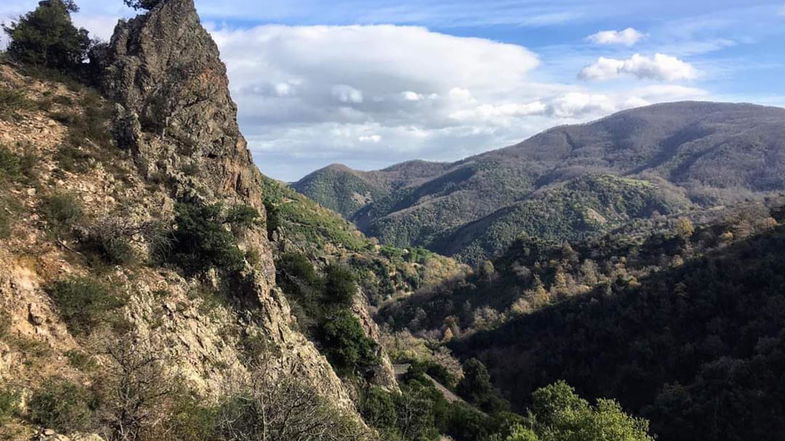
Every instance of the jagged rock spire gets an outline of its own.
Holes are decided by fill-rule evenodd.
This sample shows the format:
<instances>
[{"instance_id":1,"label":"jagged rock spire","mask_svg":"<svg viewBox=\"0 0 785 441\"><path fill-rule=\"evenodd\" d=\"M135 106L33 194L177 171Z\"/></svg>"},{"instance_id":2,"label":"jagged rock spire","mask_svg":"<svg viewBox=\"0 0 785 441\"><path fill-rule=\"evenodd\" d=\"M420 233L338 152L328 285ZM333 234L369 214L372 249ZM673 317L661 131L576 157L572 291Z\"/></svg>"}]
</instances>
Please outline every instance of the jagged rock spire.
<instances>
[{"instance_id":1,"label":"jagged rock spire","mask_svg":"<svg viewBox=\"0 0 785 441\"><path fill-rule=\"evenodd\" d=\"M237 194L255 205L259 203L258 171L253 167L251 156L237 124L236 106L230 97L226 69L220 58L217 46L200 22L193 0L164 0L146 14L119 23L103 58L102 86L106 94L122 106L125 139L131 139L140 160L148 170L165 171L170 174L194 166L201 170L202 179L217 196Z\"/></svg>"}]
</instances>

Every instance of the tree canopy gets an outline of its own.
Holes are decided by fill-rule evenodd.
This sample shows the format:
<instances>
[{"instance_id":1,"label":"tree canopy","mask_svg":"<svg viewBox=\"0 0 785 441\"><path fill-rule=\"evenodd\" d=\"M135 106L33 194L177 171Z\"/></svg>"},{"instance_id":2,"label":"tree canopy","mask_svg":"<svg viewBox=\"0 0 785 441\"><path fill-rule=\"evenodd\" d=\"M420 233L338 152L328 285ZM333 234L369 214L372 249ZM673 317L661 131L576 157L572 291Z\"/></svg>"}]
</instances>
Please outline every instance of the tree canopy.
<instances>
[{"instance_id":1,"label":"tree canopy","mask_svg":"<svg viewBox=\"0 0 785 441\"><path fill-rule=\"evenodd\" d=\"M78 69L86 59L87 52L91 43L87 30L75 27L72 22L70 13L78 11L78 6L71 0L49 0L40 3L36 9L26 14L8 26L3 25L3 29L9 37L10 41L7 52L11 58L23 63L72 72Z\"/></svg>"}]
</instances>

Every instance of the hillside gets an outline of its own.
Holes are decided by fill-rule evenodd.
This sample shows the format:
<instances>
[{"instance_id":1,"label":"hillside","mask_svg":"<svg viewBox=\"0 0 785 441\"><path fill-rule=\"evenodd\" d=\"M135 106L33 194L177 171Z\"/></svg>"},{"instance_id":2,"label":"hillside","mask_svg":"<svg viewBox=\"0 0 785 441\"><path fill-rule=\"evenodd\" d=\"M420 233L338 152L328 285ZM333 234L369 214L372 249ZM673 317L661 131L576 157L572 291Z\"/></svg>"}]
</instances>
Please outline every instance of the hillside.
<instances>
[{"instance_id":1,"label":"hillside","mask_svg":"<svg viewBox=\"0 0 785 441\"><path fill-rule=\"evenodd\" d=\"M541 233L542 227L525 215L509 213L525 211L529 200L543 199L542 195L579 177L602 174L648 181L657 189L655 198L672 200L680 194L697 207L721 205L784 190L785 148L783 144L785 109L751 105L699 102L680 102L628 110L588 124L553 128L517 145L471 157L445 166L420 183L413 183L366 204L350 218L361 230L385 243L401 246L418 245L474 262L497 254L513 241L515 233L534 235ZM577 230L567 229L563 238L567 239L615 228L619 223L609 222L607 228ZM330 201L298 183L295 188L330 207ZM560 222L576 225L582 221L579 213L564 213ZM323 185L331 185L333 200L348 197L338 185L327 184L329 177L325 177ZM640 217L641 213L627 212L617 216L617 220ZM488 230L495 230L493 239L481 235ZM682 203L679 209L689 208Z\"/></svg>"},{"instance_id":2,"label":"hillside","mask_svg":"<svg viewBox=\"0 0 785 441\"><path fill-rule=\"evenodd\" d=\"M419 185L431 177L444 171L448 164L419 161L410 161L395 165L383 170L366 172L353 170L341 164L334 164L314 172L308 175L292 185L295 190L317 201L325 207L335 211L349 220L363 207L386 197L391 193L415 185Z\"/></svg>"},{"instance_id":3,"label":"hillside","mask_svg":"<svg viewBox=\"0 0 785 441\"><path fill-rule=\"evenodd\" d=\"M568 245L530 238L518 241L491 264L482 265L476 274L420 293L383 309L378 318L394 330L404 329L430 341L444 341L463 359L477 357L486 364L497 388L520 409L530 405L530 392L561 378L589 397L607 396L609 391L626 407L651 419L652 431L665 441L699 439L715 440L778 439L785 397L780 392L777 371L783 366L782 313L783 217L782 200L771 201L770 207L754 202L730 209L695 212L691 218L677 217L640 221L611 234L574 242Z\"/></svg>"},{"instance_id":4,"label":"hillside","mask_svg":"<svg viewBox=\"0 0 785 441\"><path fill-rule=\"evenodd\" d=\"M371 389L399 395L400 389L370 313L371 306L463 273L463 265L430 252L380 247L339 216L259 173L236 123L236 107L229 95L227 74L214 42L200 23L192 0L166 0L134 19L120 22L111 43L96 48L87 74L28 65L0 54L0 267L0 407L0 438L17 441L33 439L190 440L262 439L258 429L277 439L317 440L327 430L333 440L375 440L380 436L359 414L361 396ZM38 9L68 18L65 6L44 1ZM243 424L258 417L257 410L269 418L257 427ZM308 274L308 288L299 283L303 267ZM239 405L255 399L253 411Z\"/></svg>"}]
</instances>

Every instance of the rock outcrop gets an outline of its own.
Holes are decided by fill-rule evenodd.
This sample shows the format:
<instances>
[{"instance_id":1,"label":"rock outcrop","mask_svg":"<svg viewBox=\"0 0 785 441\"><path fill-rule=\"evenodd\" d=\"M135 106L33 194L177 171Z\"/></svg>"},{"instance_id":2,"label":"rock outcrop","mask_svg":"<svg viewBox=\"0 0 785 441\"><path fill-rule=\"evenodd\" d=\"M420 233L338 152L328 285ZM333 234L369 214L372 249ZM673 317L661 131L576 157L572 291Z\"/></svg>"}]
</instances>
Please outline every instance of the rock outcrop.
<instances>
[{"instance_id":1,"label":"rock outcrop","mask_svg":"<svg viewBox=\"0 0 785 441\"><path fill-rule=\"evenodd\" d=\"M118 129L125 143L134 149L138 159L148 172L158 171L170 175L198 169L203 180L216 196L237 194L256 206L261 205L259 177L236 120L236 106L230 97L225 65L220 61L218 47L201 24L192 0L168 0L160 3L147 14L119 23L100 63L104 66L102 86L106 94L122 106L119 110L121 125Z\"/></svg>"},{"instance_id":2,"label":"rock outcrop","mask_svg":"<svg viewBox=\"0 0 785 441\"><path fill-rule=\"evenodd\" d=\"M230 96L225 65L220 61L218 47L201 24L192 0L164 0L145 15L119 23L108 47L104 49L100 62L103 71L101 81L104 93L118 103L114 132L119 145L130 148L138 168L148 177L160 174L169 184L174 198L250 205L265 217L260 173L253 162L237 123L237 108ZM243 234L241 246L259 256L258 262L247 265L242 296L257 298L262 314L258 323L267 339L277 347L277 368L283 372L294 373L340 404L351 407L349 394L326 360L304 336L295 330L295 321L284 296L276 287L272 253L265 227L259 226ZM171 329L176 329L183 360L209 358L217 354L205 340L216 332L199 324L197 320L176 322L171 320ZM233 365L232 358L221 355L220 360Z\"/></svg>"}]
</instances>

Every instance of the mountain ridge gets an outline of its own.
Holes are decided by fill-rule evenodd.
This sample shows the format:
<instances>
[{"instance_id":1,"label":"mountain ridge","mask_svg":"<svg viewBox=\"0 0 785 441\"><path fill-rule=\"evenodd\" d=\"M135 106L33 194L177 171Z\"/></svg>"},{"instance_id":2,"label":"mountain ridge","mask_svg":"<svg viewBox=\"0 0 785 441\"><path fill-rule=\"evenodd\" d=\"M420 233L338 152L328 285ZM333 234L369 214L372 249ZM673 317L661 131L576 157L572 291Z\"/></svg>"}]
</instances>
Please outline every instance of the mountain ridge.
<instances>
[{"instance_id":1,"label":"mountain ridge","mask_svg":"<svg viewBox=\"0 0 785 441\"><path fill-rule=\"evenodd\" d=\"M683 101L630 109L584 124L558 126L535 135L517 144L426 169L434 174L419 174L420 182L389 191L380 199L376 197L339 212L352 221L365 233L378 238L383 242L400 246L417 245L445 253L436 243L450 240L449 236L468 224L493 215L503 216L509 207L551 187L590 174L605 174L627 177L654 183L667 194L681 193L698 207L721 205L785 190L785 128L785 108L748 104ZM449 254L473 262L500 252L508 240L499 247L487 248L469 258L460 250L451 250ZM294 188L330 208L334 205L320 194L295 182ZM317 173L310 177L327 185L331 177ZM333 185L332 197L339 200L342 193L341 185ZM406 169L408 162L391 166L397 170ZM528 232L526 224L514 226L522 232Z\"/></svg>"}]
</instances>

